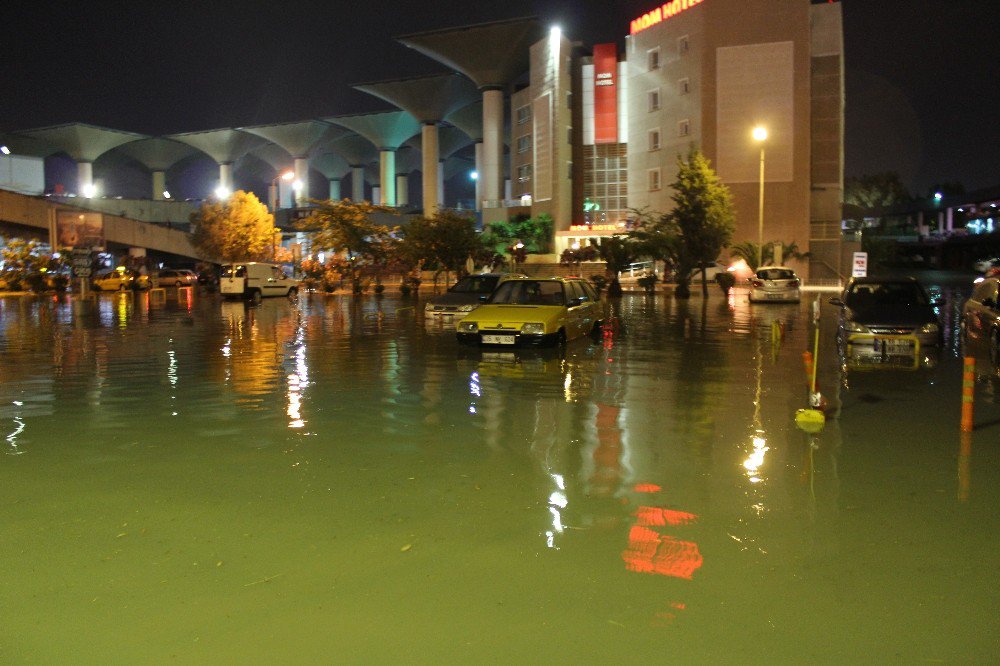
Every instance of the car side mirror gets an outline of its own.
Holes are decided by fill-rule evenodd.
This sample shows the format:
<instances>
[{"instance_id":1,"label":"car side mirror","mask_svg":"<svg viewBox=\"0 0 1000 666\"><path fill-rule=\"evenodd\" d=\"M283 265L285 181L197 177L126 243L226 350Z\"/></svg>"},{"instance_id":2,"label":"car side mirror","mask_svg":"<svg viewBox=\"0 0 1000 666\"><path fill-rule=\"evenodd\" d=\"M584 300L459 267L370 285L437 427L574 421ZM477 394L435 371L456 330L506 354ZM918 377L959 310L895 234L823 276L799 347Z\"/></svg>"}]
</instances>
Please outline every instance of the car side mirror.
<instances>
[{"instance_id":1,"label":"car side mirror","mask_svg":"<svg viewBox=\"0 0 1000 666\"><path fill-rule=\"evenodd\" d=\"M489 297L488 295L479 295L478 299L480 303L485 303L488 301Z\"/></svg>"},{"instance_id":2,"label":"car side mirror","mask_svg":"<svg viewBox=\"0 0 1000 666\"><path fill-rule=\"evenodd\" d=\"M832 305L839 307L846 307L845 303L841 299L837 297L832 297L834 298L830 298L828 302Z\"/></svg>"},{"instance_id":3,"label":"car side mirror","mask_svg":"<svg viewBox=\"0 0 1000 666\"><path fill-rule=\"evenodd\" d=\"M586 302L586 297L577 297L570 300L568 304L569 307L576 307L581 305Z\"/></svg>"}]
</instances>

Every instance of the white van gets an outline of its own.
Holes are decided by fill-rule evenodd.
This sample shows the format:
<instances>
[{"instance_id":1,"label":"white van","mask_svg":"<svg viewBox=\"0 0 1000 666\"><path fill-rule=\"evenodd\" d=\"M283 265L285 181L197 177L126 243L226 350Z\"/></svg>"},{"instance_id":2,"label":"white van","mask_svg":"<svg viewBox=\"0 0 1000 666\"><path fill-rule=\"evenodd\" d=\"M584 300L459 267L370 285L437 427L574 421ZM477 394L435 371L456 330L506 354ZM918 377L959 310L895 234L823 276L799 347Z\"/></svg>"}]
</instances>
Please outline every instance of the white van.
<instances>
[{"instance_id":1,"label":"white van","mask_svg":"<svg viewBox=\"0 0 1000 666\"><path fill-rule=\"evenodd\" d=\"M224 298L245 298L257 303L264 297L280 296L295 297L298 293L299 281L288 276L282 267L274 264L255 262L223 265L220 282L220 292Z\"/></svg>"}]
</instances>

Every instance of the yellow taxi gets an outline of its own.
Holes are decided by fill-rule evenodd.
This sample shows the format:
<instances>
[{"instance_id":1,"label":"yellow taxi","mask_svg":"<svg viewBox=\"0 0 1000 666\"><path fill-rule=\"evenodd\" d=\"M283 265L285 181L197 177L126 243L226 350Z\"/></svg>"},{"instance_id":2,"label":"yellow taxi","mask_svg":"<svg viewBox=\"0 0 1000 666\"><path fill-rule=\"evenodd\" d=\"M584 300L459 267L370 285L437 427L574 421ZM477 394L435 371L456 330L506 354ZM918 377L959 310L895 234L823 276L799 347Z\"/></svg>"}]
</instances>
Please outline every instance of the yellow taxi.
<instances>
[{"instance_id":1,"label":"yellow taxi","mask_svg":"<svg viewBox=\"0 0 1000 666\"><path fill-rule=\"evenodd\" d=\"M457 339L463 344L508 347L538 346L560 344L572 339L595 333L600 330L603 305L594 287L582 278L517 278L501 283L485 303L456 323Z\"/></svg>"},{"instance_id":2,"label":"yellow taxi","mask_svg":"<svg viewBox=\"0 0 1000 666\"><path fill-rule=\"evenodd\" d=\"M119 267L114 270L100 275L96 277L92 280L92 288L96 291L116 291L129 289L138 290L148 290L151 286L151 282L148 275L144 275L134 271L128 270L123 267Z\"/></svg>"}]
</instances>

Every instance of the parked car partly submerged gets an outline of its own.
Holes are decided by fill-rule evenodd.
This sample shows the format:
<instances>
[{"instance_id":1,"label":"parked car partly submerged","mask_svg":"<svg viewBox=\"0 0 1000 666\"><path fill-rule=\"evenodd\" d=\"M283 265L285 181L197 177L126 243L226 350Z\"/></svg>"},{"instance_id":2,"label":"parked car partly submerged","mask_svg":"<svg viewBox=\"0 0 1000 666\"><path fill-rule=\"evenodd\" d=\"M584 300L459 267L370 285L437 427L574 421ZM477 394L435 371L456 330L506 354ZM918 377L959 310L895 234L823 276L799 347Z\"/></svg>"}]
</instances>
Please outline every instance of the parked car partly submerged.
<instances>
[{"instance_id":1,"label":"parked car partly submerged","mask_svg":"<svg viewBox=\"0 0 1000 666\"><path fill-rule=\"evenodd\" d=\"M841 307L841 313L838 337L849 345L870 348L876 353L905 353L914 352L921 347L938 345L941 337L939 320L932 303L923 287L914 278L890 279L867 277L850 279L840 298L831 298L829 303Z\"/></svg>"},{"instance_id":2,"label":"parked car partly submerged","mask_svg":"<svg viewBox=\"0 0 1000 666\"><path fill-rule=\"evenodd\" d=\"M193 271L184 269L161 269L153 278L153 285L156 287L170 287L195 286L198 281L198 277Z\"/></svg>"},{"instance_id":3,"label":"parked car partly submerged","mask_svg":"<svg viewBox=\"0 0 1000 666\"><path fill-rule=\"evenodd\" d=\"M749 298L750 302L799 302L801 282L792 269L784 266L765 266L758 269L750 280L750 291Z\"/></svg>"},{"instance_id":4,"label":"parked car partly submerged","mask_svg":"<svg viewBox=\"0 0 1000 666\"><path fill-rule=\"evenodd\" d=\"M151 286L151 281L149 276L131 270L119 268L112 271L99 275L92 280L92 288L96 291L117 291L129 289L140 290L148 290Z\"/></svg>"},{"instance_id":5,"label":"parked car partly submerged","mask_svg":"<svg viewBox=\"0 0 1000 666\"><path fill-rule=\"evenodd\" d=\"M569 340L591 334L600 329L603 306L598 294L591 284L580 278L554 278L548 279L519 278L503 281L484 304L459 321L456 327L458 342L474 345L493 345L507 347L561 344Z\"/></svg>"},{"instance_id":6,"label":"parked car partly submerged","mask_svg":"<svg viewBox=\"0 0 1000 666\"><path fill-rule=\"evenodd\" d=\"M991 277L976 282L971 295L964 305L961 322L962 339L968 350L974 355L985 353L991 364L992 375L1000 376L1000 277Z\"/></svg>"},{"instance_id":7,"label":"parked car partly submerged","mask_svg":"<svg viewBox=\"0 0 1000 666\"><path fill-rule=\"evenodd\" d=\"M299 280L290 277L280 265L258 262L248 262L223 266L220 282L220 292L224 298L245 298L256 303L265 297L284 296L291 298L297 296L299 288Z\"/></svg>"},{"instance_id":8,"label":"parked car partly submerged","mask_svg":"<svg viewBox=\"0 0 1000 666\"><path fill-rule=\"evenodd\" d=\"M516 274L494 273L486 273L465 276L444 293L430 298L425 305L425 313L434 316L447 316L464 315L481 305L484 297L489 297L499 284L505 280L527 276Z\"/></svg>"}]
</instances>

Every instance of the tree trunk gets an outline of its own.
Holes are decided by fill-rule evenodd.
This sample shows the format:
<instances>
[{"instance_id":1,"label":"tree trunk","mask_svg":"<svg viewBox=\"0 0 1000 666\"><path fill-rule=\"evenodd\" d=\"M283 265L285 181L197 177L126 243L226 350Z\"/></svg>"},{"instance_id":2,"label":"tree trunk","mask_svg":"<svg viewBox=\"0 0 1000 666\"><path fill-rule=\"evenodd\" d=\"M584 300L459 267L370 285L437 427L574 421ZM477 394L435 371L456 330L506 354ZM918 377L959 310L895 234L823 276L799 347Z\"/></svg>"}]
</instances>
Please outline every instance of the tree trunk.
<instances>
[{"instance_id":1,"label":"tree trunk","mask_svg":"<svg viewBox=\"0 0 1000 666\"><path fill-rule=\"evenodd\" d=\"M701 274L701 278L702 290L703 298L707 299L708 295L707 278L706 270L703 265L700 270Z\"/></svg>"}]
</instances>

